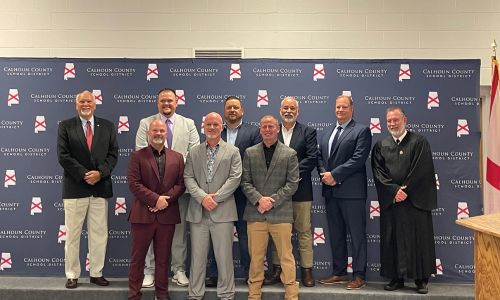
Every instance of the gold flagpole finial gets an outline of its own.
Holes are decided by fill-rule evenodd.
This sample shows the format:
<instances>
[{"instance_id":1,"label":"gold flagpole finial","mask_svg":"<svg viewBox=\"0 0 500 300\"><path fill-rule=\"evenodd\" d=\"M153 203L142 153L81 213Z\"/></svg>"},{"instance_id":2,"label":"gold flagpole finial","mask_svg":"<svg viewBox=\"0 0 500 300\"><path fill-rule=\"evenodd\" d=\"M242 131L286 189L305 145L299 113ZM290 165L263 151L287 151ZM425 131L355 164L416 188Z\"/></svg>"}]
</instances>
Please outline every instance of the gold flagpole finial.
<instances>
[{"instance_id":1,"label":"gold flagpole finial","mask_svg":"<svg viewBox=\"0 0 500 300\"><path fill-rule=\"evenodd\" d=\"M496 54L497 44L495 39L491 44L492 52L493 57L496 59Z\"/></svg>"}]
</instances>

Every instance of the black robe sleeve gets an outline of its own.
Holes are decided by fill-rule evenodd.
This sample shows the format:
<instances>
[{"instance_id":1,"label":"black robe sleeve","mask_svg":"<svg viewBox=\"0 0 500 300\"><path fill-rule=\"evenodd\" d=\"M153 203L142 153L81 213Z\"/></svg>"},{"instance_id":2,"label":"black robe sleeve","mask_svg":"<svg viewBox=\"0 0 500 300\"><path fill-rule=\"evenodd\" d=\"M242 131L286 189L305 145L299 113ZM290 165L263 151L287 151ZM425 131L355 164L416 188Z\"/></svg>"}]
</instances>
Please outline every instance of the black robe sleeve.
<instances>
[{"instance_id":1,"label":"black robe sleeve","mask_svg":"<svg viewBox=\"0 0 500 300\"><path fill-rule=\"evenodd\" d=\"M385 159L382 153L382 142L384 141L379 141L373 148L371 156L371 161L373 173L374 180L377 192L378 198L379 203L382 210L388 209L393 203L396 194L400 187L400 185L394 183L390 175L389 171L386 167Z\"/></svg>"}]
</instances>

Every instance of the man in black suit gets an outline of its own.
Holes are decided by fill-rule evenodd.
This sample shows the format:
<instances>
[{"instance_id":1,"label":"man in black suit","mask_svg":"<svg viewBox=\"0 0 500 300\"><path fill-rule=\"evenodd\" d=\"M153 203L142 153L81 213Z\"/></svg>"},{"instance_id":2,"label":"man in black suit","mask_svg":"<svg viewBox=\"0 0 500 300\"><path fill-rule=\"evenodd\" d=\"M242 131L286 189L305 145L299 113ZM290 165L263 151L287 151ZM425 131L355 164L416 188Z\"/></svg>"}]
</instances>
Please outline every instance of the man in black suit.
<instances>
[{"instance_id":1,"label":"man in black suit","mask_svg":"<svg viewBox=\"0 0 500 300\"><path fill-rule=\"evenodd\" d=\"M96 106L95 98L90 91L83 91L76 96L76 109L78 116L63 121L59 123L57 144L58 160L64 170L62 195L64 203L65 221L67 232L65 248L65 272L67 279L66 288L73 289L77 287L77 283L81 273L79 256L80 240L83 222L87 216L88 240L90 258L90 282L102 286L106 286L110 283L103 277L102 272L104 265L108 233L107 220L108 204L106 199L113 196L112 188L111 173L116 164L118 155L118 146L116 138L116 129L110 121L93 116Z\"/></svg>"},{"instance_id":2,"label":"man in black suit","mask_svg":"<svg viewBox=\"0 0 500 300\"><path fill-rule=\"evenodd\" d=\"M240 154L242 160L246 149L262 141L258 127L242 121L244 110L240 99L234 96L228 96L224 102L224 117L225 125L220 137L226 142L239 148ZM242 220L247 200L239 186L234 193L238 216L238 221L235 222L236 230L238 234L240 257L240 262L244 270L246 279L248 277L248 273L250 261L248 246L247 229L246 221ZM211 287L217 286L217 277L211 275L206 281L206 286ZM213 258L213 254L211 251L210 254ZM214 263L214 259L210 260Z\"/></svg>"},{"instance_id":3,"label":"man in black suit","mask_svg":"<svg viewBox=\"0 0 500 300\"><path fill-rule=\"evenodd\" d=\"M340 95L336 100L335 110L337 121L335 125L325 129L324 134L319 145L320 149L318 160L318 167L323 185L322 194L325 198L325 203L332 254L332 263L333 271L331 276L318 280L323 284L334 284L347 283L346 288L350 290L363 288L366 284L365 278L367 258L366 221L367 178L365 163L371 149L371 134L369 128L353 120L353 99L349 96ZM350 234L353 266L353 277L351 281L347 276L348 253L346 240L348 232Z\"/></svg>"},{"instance_id":4,"label":"man in black suit","mask_svg":"<svg viewBox=\"0 0 500 300\"><path fill-rule=\"evenodd\" d=\"M293 97L285 97L281 103L280 112L282 123L279 140L296 151L298 156L300 177L299 186L296 193L292 196L293 216L294 221L293 226L298 238L298 248L300 257L301 275L302 284L307 287L312 287L316 284L312 273L313 263L313 239L311 229L311 209L313 197L311 177L311 173L317 164L317 145L316 130L313 128L296 121L299 114L299 102ZM272 255L273 269L271 277L264 280L264 285L269 284L274 284L280 282L281 268L274 242Z\"/></svg>"}]
</instances>

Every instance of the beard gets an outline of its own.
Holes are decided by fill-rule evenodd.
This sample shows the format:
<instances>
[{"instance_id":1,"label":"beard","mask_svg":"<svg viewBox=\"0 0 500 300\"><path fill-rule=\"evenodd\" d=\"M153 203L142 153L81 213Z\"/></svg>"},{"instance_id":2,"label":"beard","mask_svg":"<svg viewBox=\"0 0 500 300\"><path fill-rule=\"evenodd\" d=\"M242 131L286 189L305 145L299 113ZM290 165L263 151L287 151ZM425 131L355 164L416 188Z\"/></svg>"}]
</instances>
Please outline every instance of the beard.
<instances>
[{"instance_id":1,"label":"beard","mask_svg":"<svg viewBox=\"0 0 500 300\"><path fill-rule=\"evenodd\" d=\"M400 137L404 132L405 131L405 127L400 127L402 128L394 129L388 129L391 135L393 135L395 137Z\"/></svg>"},{"instance_id":2,"label":"beard","mask_svg":"<svg viewBox=\"0 0 500 300\"><path fill-rule=\"evenodd\" d=\"M160 137L153 137L151 140L152 143L160 145L160 144L164 144L165 143L165 139Z\"/></svg>"},{"instance_id":3,"label":"beard","mask_svg":"<svg viewBox=\"0 0 500 300\"><path fill-rule=\"evenodd\" d=\"M297 116L287 116L282 114L281 116L283 121L287 123L292 123L296 121L297 120Z\"/></svg>"}]
</instances>

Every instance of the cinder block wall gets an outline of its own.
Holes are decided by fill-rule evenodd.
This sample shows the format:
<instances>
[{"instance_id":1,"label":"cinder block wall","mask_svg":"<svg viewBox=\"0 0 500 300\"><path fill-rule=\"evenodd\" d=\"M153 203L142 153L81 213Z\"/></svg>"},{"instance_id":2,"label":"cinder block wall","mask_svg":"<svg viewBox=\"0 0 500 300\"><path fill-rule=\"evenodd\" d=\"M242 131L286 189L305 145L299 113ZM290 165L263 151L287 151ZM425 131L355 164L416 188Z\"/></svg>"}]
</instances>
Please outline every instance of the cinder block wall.
<instances>
[{"instance_id":1,"label":"cinder block wall","mask_svg":"<svg viewBox=\"0 0 500 300\"><path fill-rule=\"evenodd\" d=\"M500 0L492 0L160 0L0 0L0 56L9 57L94 57L167 58L192 57L192 48L244 48L245 58L480 58L482 62L481 85L490 85L490 44L496 37L500 44Z\"/></svg>"}]
</instances>

